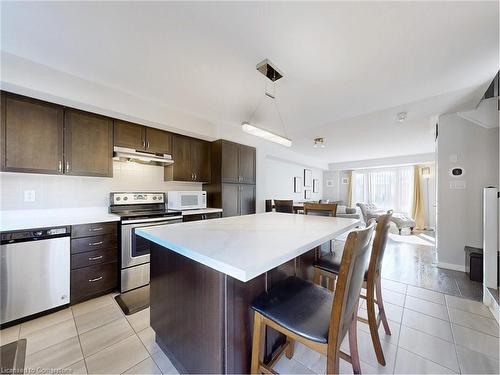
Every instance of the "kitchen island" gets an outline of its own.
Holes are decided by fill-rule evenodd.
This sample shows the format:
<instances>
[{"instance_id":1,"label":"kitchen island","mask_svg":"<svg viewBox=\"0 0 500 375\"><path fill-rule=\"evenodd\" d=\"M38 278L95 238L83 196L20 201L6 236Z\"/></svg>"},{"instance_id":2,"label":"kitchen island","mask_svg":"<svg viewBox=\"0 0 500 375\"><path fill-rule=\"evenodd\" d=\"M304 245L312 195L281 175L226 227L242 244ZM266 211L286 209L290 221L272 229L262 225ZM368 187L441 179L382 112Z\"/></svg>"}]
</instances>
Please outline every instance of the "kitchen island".
<instances>
[{"instance_id":1,"label":"kitchen island","mask_svg":"<svg viewBox=\"0 0 500 375\"><path fill-rule=\"evenodd\" d=\"M316 247L359 225L359 220L339 218L273 213L258 214L137 229L136 234L151 241L151 326L156 331L156 341L180 372L195 373L247 373L250 369L252 314L249 307L253 299L279 281L293 274L312 281L313 273L312 264L317 254ZM273 331L267 333L265 354L268 359L282 342L282 337Z\"/></svg>"}]
</instances>

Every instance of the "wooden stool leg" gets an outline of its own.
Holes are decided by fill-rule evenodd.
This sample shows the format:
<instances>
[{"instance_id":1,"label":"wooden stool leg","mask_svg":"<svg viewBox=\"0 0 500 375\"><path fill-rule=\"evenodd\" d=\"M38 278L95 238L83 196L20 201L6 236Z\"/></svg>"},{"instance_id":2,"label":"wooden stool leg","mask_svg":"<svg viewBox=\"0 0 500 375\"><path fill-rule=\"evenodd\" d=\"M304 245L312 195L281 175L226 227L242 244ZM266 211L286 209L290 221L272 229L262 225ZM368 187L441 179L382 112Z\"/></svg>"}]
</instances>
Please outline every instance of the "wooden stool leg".
<instances>
[{"instance_id":1,"label":"wooden stool leg","mask_svg":"<svg viewBox=\"0 0 500 375\"><path fill-rule=\"evenodd\" d=\"M340 349L336 349L332 354L328 353L327 358L327 365L326 374L339 374L340 372Z\"/></svg>"},{"instance_id":2,"label":"wooden stool leg","mask_svg":"<svg viewBox=\"0 0 500 375\"><path fill-rule=\"evenodd\" d=\"M263 324L262 317L258 312L255 312L254 315L253 340L252 345L251 370L251 374L255 374L259 373L259 370L262 359L263 348L262 347L264 340L265 324Z\"/></svg>"},{"instance_id":3,"label":"wooden stool leg","mask_svg":"<svg viewBox=\"0 0 500 375\"><path fill-rule=\"evenodd\" d=\"M386 365L385 359L382 348L378 331L377 317L375 313L374 289L374 285L367 284L367 292L366 301L368 317L368 324L370 329L370 333L377 359L380 364L384 366Z\"/></svg>"},{"instance_id":4,"label":"wooden stool leg","mask_svg":"<svg viewBox=\"0 0 500 375\"><path fill-rule=\"evenodd\" d=\"M335 278L331 277L327 277L327 288L331 291L333 292L335 289Z\"/></svg>"},{"instance_id":5,"label":"wooden stool leg","mask_svg":"<svg viewBox=\"0 0 500 375\"><path fill-rule=\"evenodd\" d=\"M285 354L288 359L290 359L293 357L294 353L294 340L291 339L287 337L287 347L285 351Z\"/></svg>"},{"instance_id":6,"label":"wooden stool leg","mask_svg":"<svg viewBox=\"0 0 500 375\"><path fill-rule=\"evenodd\" d=\"M350 352L351 362L353 369L354 374L361 374L361 369L357 341L357 309L352 319L350 327L348 332L348 336Z\"/></svg>"},{"instance_id":7,"label":"wooden stool leg","mask_svg":"<svg viewBox=\"0 0 500 375\"><path fill-rule=\"evenodd\" d=\"M384 329L387 335L391 335L391 333L387 319L383 303L383 301L381 283L381 277L379 273L376 277L376 285L375 285L377 297L377 303L379 312Z\"/></svg>"}]
</instances>

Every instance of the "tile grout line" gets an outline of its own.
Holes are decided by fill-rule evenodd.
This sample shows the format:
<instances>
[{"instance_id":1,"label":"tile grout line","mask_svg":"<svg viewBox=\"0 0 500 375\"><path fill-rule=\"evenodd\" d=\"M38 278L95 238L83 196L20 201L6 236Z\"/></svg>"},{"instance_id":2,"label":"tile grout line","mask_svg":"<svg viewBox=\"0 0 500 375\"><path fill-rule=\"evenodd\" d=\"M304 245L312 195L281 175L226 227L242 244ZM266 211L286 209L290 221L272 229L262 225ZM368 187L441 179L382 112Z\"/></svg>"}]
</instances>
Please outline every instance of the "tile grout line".
<instances>
[{"instance_id":1,"label":"tile grout line","mask_svg":"<svg viewBox=\"0 0 500 375\"><path fill-rule=\"evenodd\" d=\"M453 342L453 346L456 357L457 363L459 369L459 373L461 374L463 373L458 354L457 345L454 332L453 327L450 316L449 311L448 301L445 298L446 304L446 308L448 315L448 316L450 319L450 328L452 336Z\"/></svg>"},{"instance_id":2,"label":"tile grout line","mask_svg":"<svg viewBox=\"0 0 500 375\"><path fill-rule=\"evenodd\" d=\"M394 365L392 373L395 374L396 369L397 359L400 347L399 344L401 336L401 331L403 326L404 308L403 306L403 312L401 317L401 321L399 325L398 339L396 345L396 352L394 360ZM404 303L406 303L407 291L408 287L407 285L406 291L404 295Z\"/></svg>"},{"instance_id":3,"label":"tile grout line","mask_svg":"<svg viewBox=\"0 0 500 375\"><path fill-rule=\"evenodd\" d=\"M71 309L71 314L72 312L73 319L75 326L76 331L78 340L80 347L81 352L87 374L89 373L83 350L82 344L81 343L80 336L78 328L72 307Z\"/></svg>"}]
</instances>

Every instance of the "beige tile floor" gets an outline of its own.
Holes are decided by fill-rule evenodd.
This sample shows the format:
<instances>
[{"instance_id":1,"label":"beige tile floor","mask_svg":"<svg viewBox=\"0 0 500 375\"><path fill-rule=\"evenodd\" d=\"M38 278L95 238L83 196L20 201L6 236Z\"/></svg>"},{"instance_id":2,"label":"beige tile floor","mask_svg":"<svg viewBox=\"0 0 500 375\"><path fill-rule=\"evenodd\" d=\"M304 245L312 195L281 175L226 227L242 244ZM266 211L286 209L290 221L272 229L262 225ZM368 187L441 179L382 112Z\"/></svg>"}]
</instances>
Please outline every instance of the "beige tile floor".
<instances>
[{"instance_id":1,"label":"beige tile floor","mask_svg":"<svg viewBox=\"0 0 500 375\"><path fill-rule=\"evenodd\" d=\"M368 326L362 323L358 324L358 342L363 373L499 373L499 327L488 309L482 303L384 279L383 285L392 336L385 335L382 327L380 331L387 363L385 367L378 365L372 346ZM155 343L155 334L149 325L149 308L128 317L122 314L112 295L106 295L37 319L0 331L1 345L20 338L27 338L27 350L26 367L40 373L47 373L47 369L64 369L64 373L85 374L103 373L112 374L163 374L177 373L171 362ZM276 367L277 372L301 374L325 373L326 358L297 343L295 356L290 360L282 356ZM341 360L341 373L352 373L350 365ZM360 307L360 315L366 316L364 300ZM348 346L345 341L342 348L348 353Z\"/></svg>"}]
</instances>

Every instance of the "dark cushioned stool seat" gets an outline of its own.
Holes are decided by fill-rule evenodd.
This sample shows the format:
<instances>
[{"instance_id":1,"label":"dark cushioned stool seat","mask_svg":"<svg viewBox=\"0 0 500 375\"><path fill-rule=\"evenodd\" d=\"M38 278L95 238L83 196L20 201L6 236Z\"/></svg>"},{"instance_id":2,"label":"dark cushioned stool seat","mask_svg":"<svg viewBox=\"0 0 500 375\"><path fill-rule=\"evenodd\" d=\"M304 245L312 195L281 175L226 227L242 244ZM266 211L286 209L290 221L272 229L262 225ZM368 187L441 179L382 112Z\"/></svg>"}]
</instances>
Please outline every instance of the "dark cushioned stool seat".
<instances>
[{"instance_id":1,"label":"dark cushioned stool seat","mask_svg":"<svg viewBox=\"0 0 500 375\"><path fill-rule=\"evenodd\" d=\"M274 285L268 292L261 295L254 300L251 307L265 317L275 322L289 330L307 339L322 343L327 343L329 326L334 294L328 290L312 283L295 277L290 277Z\"/></svg>"},{"instance_id":2,"label":"dark cushioned stool seat","mask_svg":"<svg viewBox=\"0 0 500 375\"><path fill-rule=\"evenodd\" d=\"M325 271L337 274L339 273L343 252L341 250L336 252L332 252L321 256L318 260L313 263L313 266L317 267ZM368 269L367 269L364 276L365 280L367 279Z\"/></svg>"}]
</instances>

